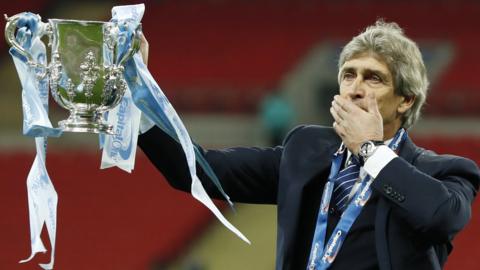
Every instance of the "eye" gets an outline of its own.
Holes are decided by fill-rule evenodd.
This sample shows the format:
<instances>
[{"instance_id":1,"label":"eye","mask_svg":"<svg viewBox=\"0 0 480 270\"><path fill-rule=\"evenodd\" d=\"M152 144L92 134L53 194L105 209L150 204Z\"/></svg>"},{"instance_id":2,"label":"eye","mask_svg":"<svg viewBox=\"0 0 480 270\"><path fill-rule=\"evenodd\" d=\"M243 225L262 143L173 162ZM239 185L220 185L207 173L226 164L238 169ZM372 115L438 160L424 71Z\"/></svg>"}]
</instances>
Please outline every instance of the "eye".
<instances>
[{"instance_id":1,"label":"eye","mask_svg":"<svg viewBox=\"0 0 480 270\"><path fill-rule=\"evenodd\" d=\"M342 79L345 80L351 80L355 78L355 74L352 72L345 72L343 75Z\"/></svg>"},{"instance_id":2,"label":"eye","mask_svg":"<svg viewBox=\"0 0 480 270\"><path fill-rule=\"evenodd\" d=\"M383 81L381 77L379 75L375 74L371 74L368 78L369 81L376 83L382 83Z\"/></svg>"}]
</instances>

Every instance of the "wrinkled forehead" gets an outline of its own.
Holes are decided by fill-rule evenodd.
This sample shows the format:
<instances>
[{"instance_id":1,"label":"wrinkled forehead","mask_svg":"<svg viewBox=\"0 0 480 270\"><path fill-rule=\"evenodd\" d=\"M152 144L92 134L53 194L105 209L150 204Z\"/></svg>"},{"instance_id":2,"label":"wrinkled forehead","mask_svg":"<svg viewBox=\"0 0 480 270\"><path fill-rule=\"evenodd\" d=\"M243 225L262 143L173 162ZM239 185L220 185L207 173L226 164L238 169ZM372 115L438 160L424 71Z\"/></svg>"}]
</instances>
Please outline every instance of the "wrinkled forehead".
<instances>
[{"instance_id":1,"label":"wrinkled forehead","mask_svg":"<svg viewBox=\"0 0 480 270\"><path fill-rule=\"evenodd\" d=\"M394 73L385 58L378 54L373 52L363 52L354 55L346 59L342 66L339 68L338 73L339 77L343 73L344 73L346 69L351 70L358 70L358 71L367 69L380 72L388 76L394 77L393 76Z\"/></svg>"},{"instance_id":2,"label":"wrinkled forehead","mask_svg":"<svg viewBox=\"0 0 480 270\"><path fill-rule=\"evenodd\" d=\"M377 71L390 76L392 75L392 73L389 66L383 57L375 53L370 53L366 52L368 53L363 53L355 55L346 60L342 66L341 66L339 71L339 75L348 70L354 70L359 72L365 70L373 71Z\"/></svg>"}]
</instances>

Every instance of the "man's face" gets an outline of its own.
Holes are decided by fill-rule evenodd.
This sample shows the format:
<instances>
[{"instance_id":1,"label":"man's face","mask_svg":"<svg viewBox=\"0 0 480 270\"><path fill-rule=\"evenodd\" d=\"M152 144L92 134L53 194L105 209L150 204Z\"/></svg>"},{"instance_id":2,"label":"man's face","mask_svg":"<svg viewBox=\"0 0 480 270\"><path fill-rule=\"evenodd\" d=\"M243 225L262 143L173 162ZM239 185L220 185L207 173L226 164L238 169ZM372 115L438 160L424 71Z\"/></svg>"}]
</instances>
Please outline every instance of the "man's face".
<instances>
[{"instance_id":1,"label":"man's face","mask_svg":"<svg viewBox=\"0 0 480 270\"><path fill-rule=\"evenodd\" d=\"M405 98L394 94L394 85L393 76L385 62L371 54L363 54L346 61L340 70L340 95L345 98L351 101L362 109L367 110L367 96L370 92L374 92L380 113L382 115L384 127L389 124L391 124L395 121L401 121L401 116L398 110Z\"/></svg>"}]
</instances>

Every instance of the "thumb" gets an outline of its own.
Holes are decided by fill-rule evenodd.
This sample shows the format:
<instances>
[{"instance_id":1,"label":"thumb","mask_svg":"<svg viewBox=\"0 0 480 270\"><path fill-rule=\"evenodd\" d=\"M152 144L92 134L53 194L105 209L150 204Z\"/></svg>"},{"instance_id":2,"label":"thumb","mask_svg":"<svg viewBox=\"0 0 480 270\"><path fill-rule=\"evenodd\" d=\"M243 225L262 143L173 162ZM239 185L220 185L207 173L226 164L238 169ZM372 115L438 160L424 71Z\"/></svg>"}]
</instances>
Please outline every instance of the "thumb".
<instances>
[{"instance_id":1,"label":"thumb","mask_svg":"<svg viewBox=\"0 0 480 270\"><path fill-rule=\"evenodd\" d=\"M367 97L367 101L368 111L371 113L379 113L378 105L375 97L375 93L374 92L370 92Z\"/></svg>"},{"instance_id":2,"label":"thumb","mask_svg":"<svg viewBox=\"0 0 480 270\"><path fill-rule=\"evenodd\" d=\"M142 56L142 59L146 67L148 64L149 44L146 38L143 33L140 36L141 39L140 44L140 52Z\"/></svg>"}]
</instances>

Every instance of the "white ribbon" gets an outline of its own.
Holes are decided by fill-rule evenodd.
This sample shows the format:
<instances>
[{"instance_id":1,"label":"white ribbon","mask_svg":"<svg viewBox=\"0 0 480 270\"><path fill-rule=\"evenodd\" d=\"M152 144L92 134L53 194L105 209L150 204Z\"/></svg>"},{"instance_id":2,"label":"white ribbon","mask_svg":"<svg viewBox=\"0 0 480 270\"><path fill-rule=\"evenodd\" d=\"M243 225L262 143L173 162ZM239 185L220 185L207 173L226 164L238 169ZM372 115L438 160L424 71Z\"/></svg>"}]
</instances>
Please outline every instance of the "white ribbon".
<instances>
[{"instance_id":1,"label":"white ribbon","mask_svg":"<svg viewBox=\"0 0 480 270\"><path fill-rule=\"evenodd\" d=\"M141 112L134 104L129 90L127 90L118 106L106 113L107 123L113 126L114 135L100 135L100 143L103 148L101 165L101 169L113 167L117 167L125 171L130 173L134 168L140 122ZM117 21L126 20L132 20L139 24L144 14L145 6L141 5L117 6L112 9L112 19ZM111 65L119 59L113 59L112 51L106 50L104 44L104 63ZM122 44L118 46L125 46L129 48L132 44ZM125 41L129 39L121 39Z\"/></svg>"},{"instance_id":2,"label":"white ribbon","mask_svg":"<svg viewBox=\"0 0 480 270\"><path fill-rule=\"evenodd\" d=\"M133 63L130 61L126 68L126 74L133 72L138 74L132 78L127 78L134 102L137 106L148 118L165 131L166 130L172 132L168 127L173 128L174 135L179 141L186 156L190 174L192 181L191 188L192 196L206 206L222 223L225 226L244 241L250 244L249 240L223 216L206 192L196 173L196 160L194 147L190 137L183 123L171 104L150 73L144 63L140 53L137 53L133 58Z\"/></svg>"},{"instance_id":3,"label":"white ribbon","mask_svg":"<svg viewBox=\"0 0 480 270\"><path fill-rule=\"evenodd\" d=\"M134 169L135 158L137 146L137 142L139 131L141 112L134 104L131 95L130 91L127 91L121 101L119 105L112 110L108 112L108 118L107 123L113 125L114 135L106 135L104 140L101 164L101 169L109 168L115 166L129 173Z\"/></svg>"},{"instance_id":4,"label":"white ribbon","mask_svg":"<svg viewBox=\"0 0 480 270\"><path fill-rule=\"evenodd\" d=\"M127 64L125 71L126 78L130 89L123 98L120 105L109 113L108 122L113 123L116 135L101 137L100 144L104 147L101 168L116 166L129 172L133 169L139 130L144 133L154 124L180 143L186 156L192 182L191 187L192 196L208 207L222 223L244 241L250 244L249 240L223 216L206 192L196 173L196 161L199 163L229 203L229 198L223 190L211 168L192 143L191 139L184 125L176 112L144 64L141 56L138 52ZM46 169L46 155L47 137L52 136L57 137L62 134L62 130L53 127L48 117L48 85L46 77L40 78L38 74L46 72L31 64L15 49L11 47L10 52L14 61L22 86L22 104L24 116L23 131L25 135L35 137L35 141L37 153L27 179L28 198L31 242L31 256L19 263L29 262L39 252L47 252L40 236L45 223L52 248L50 262L46 264L38 264L45 270L53 269L55 258L55 250L58 197ZM46 66L46 51L45 46L40 39L39 29L43 30L37 17L30 13L24 13L18 22L17 39L38 64ZM141 5L118 6L112 9L113 20L129 22L122 27L129 28L129 24L138 25L143 15L145 6Z\"/></svg>"},{"instance_id":5,"label":"white ribbon","mask_svg":"<svg viewBox=\"0 0 480 270\"><path fill-rule=\"evenodd\" d=\"M37 70L37 67L27 63L27 59L19 54L15 49L11 49L10 51L22 85L22 104L24 117L23 130L25 135L31 136L35 137L35 144L37 153L30 171L27 178L27 185L31 243L31 254L29 258L19 262L22 263L27 262L34 258L35 254L39 252L46 252L46 249L40 237L43 226L46 225L52 249L50 262L47 264L38 264L44 269L53 269L55 254L55 250L58 196L50 179L47 172L45 163L47 142L47 136L60 136L62 132L58 129L53 129L48 116L48 86L46 78L40 79L39 74L45 72L45 70ZM31 33L32 29L23 26L17 33L17 39L26 50L31 54L38 64L46 65L45 46L36 33ZM30 26L34 29L38 29L38 22L27 12L19 22Z\"/></svg>"},{"instance_id":6,"label":"white ribbon","mask_svg":"<svg viewBox=\"0 0 480 270\"><path fill-rule=\"evenodd\" d=\"M149 122L153 122L161 128L180 143L186 156L190 174L192 181L191 188L192 196L203 204L230 230L246 242L251 242L223 216L206 192L196 173L196 159L195 150L190 137L183 123L173 107L156 82L148 70L144 63L140 53L138 51L126 66L125 76L135 104L143 113L145 126L149 127ZM141 19L144 13L144 4L137 5L117 6L112 9L112 20L120 22L124 21L126 26L131 24L131 28L125 28L125 36L129 37L131 32L135 30ZM124 160L110 158L109 154L114 147L112 143L109 144L107 137L103 150L105 161L110 163L109 165L113 166L133 168L133 161L129 164L125 164ZM131 121L131 125L135 127L127 130L131 133L127 135L122 134L118 139L123 141L125 145L129 145L129 138L137 137L140 118L140 114L136 114L125 117ZM205 160L200 160L201 166L208 166ZM118 125L119 119L111 119ZM109 121L111 116L115 112L110 112ZM130 111L134 114L134 109ZM228 201L228 196L225 195Z\"/></svg>"},{"instance_id":7,"label":"white ribbon","mask_svg":"<svg viewBox=\"0 0 480 270\"><path fill-rule=\"evenodd\" d=\"M57 209L58 197L46 169L45 161L46 151L46 137L35 137L37 154L31 169L28 175L27 180L28 201L31 239L31 254L29 258L20 261L20 263L24 263L33 259L37 252L47 252L40 236L44 224L46 225L52 249L51 254L51 261L47 264L38 264L44 269L53 269L55 254L56 231L57 215Z\"/></svg>"}]
</instances>

